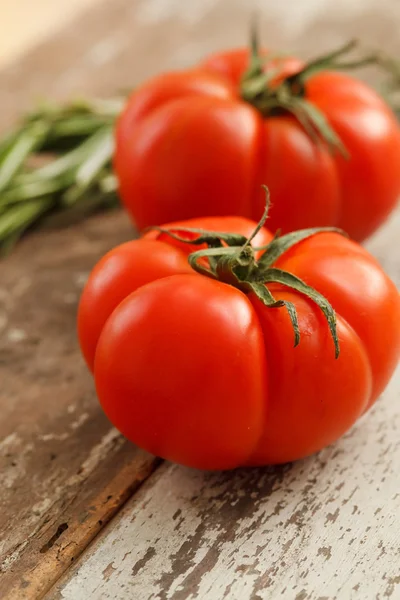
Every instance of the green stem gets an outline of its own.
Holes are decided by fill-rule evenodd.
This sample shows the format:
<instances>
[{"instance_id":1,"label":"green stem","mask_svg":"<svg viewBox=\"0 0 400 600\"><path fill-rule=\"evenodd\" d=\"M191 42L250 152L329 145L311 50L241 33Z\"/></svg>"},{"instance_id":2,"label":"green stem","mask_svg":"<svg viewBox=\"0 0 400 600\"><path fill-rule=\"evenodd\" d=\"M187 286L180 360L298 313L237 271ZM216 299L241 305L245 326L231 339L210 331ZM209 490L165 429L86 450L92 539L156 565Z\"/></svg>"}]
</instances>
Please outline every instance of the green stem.
<instances>
[{"instance_id":1,"label":"green stem","mask_svg":"<svg viewBox=\"0 0 400 600\"><path fill-rule=\"evenodd\" d=\"M285 307L288 312L294 332L294 345L297 346L300 341L300 332L295 304L287 301L276 300L268 287L269 284L278 283L312 300L321 310L328 324L335 351L335 358L338 358L340 351L336 327L336 316L333 308L327 299L316 290L294 275L275 266L278 259L295 245L308 238L323 232L343 233L335 228L313 228L295 232L282 236L278 232L269 244L260 248L253 248L251 242L263 226L268 215L269 201L269 190L264 186L266 193L266 206L263 216L248 239L243 236L231 233L207 231L200 229L185 228L179 227L179 231L172 228L151 228L180 242L195 245L204 245L208 246L191 253L188 258L190 266L200 274L236 287L246 293L252 292L268 308ZM255 259L255 251L264 251L259 259ZM198 237L193 239L195 233Z\"/></svg>"},{"instance_id":2,"label":"green stem","mask_svg":"<svg viewBox=\"0 0 400 600\"><path fill-rule=\"evenodd\" d=\"M373 64L378 64L378 55L374 53L355 60L343 61L338 60L356 48L358 44L357 40L351 40L339 48L331 52L321 56L307 63L305 67L298 73L287 78L286 82L299 84L303 86L309 78L322 71L327 70L349 70L359 68Z\"/></svg>"},{"instance_id":3,"label":"green stem","mask_svg":"<svg viewBox=\"0 0 400 600\"><path fill-rule=\"evenodd\" d=\"M279 69L274 69L266 73L263 64L264 62L260 54L257 31L253 28L251 35L251 49L249 66L241 81L241 98L251 104L265 117L270 117L284 113L290 113L296 118L310 137L314 140L322 139L327 143L331 152L339 151L344 157L348 158L348 153L340 138L331 126L323 113L307 99L306 85L309 78L324 70L349 70L373 64L382 66L383 62L381 57L375 52L354 60L342 60L358 45L354 39L338 49L317 58L307 63L304 68L282 80L277 86L273 81L279 73ZM268 55L269 64L275 58Z\"/></svg>"}]
</instances>

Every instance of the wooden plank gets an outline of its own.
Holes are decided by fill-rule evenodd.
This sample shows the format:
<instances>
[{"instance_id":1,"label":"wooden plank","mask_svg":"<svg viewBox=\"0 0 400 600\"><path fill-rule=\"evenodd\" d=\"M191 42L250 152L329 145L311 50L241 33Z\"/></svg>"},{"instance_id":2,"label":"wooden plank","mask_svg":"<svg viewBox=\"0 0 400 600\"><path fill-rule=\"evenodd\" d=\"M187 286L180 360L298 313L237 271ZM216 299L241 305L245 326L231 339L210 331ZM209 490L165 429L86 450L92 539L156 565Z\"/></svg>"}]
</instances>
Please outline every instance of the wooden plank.
<instances>
[{"instance_id":1,"label":"wooden plank","mask_svg":"<svg viewBox=\"0 0 400 600\"><path fill-rule=\"evenodd\" d=\"M48 597L68 600L144 598L164 599L225 598L229 600L284 598L300 600L346 598L364 599L398 597L400 580L399 557L400 500L398 481L400 450L398 437L399 413L393 414L392 405L399 398L393 387L379 407L353 432L333 448L324 451L317 457L289 466L272 469L240 471L233 475L207 475L174 466L164 467L134 499L102 540L86 556L83 564L67 583Z\"/></svg>"},{"instance_id":2,"label":"wooden plank","mask_svg":"<svg viewBox=\"0 0 400 600\"><path fill-rule=\"evenodd\" d=\"M16 252L1 263L0 304L0 372L2 411L0 422L0 466L2 487L0 497L1 565L0 598L37 598L75 559L97 533L156 466L156 459L137 450L112 429L97 403L91 379L81 358L76 338L75 323L76 306L80 291L89 270L98 257L111 246L131 236L131 229L123 213L115 212L91 220L72 229L35 235L21 243Z\"/></svg>"},{"instance_id":3,"label":"wooden plank","mask_svg":"<svg viewBox=\"0 0 400 600\"><path fill-rule=\"evenodd\" d=\"M279 598L297 600L371 599L398 598L400 591L400 499L398 477L400 461L398 393L399 376L380 404L366 419L338 444L307 460L279 468L239 471L233 474L204 474L175 466L164 466L133 499L100 540L86 554L82 565L48 598L70 600L123 600L130 598L181 600L203 599L262 600Z\"/></svg>"},{"instance_id":4,"label":"wooden plank","mask_svg":"<svg viewBox=\"0 0 400 600\"><path fill-rule=\"evenodd\" d=\"M233 473L209 474L166 464L148 481L85 554L84 558L48 596L47 600L123 600L130 598L169 600L219 599L238 600L263 600L281 598L289 600L331 600L338 599L381 600L400 597L400 487L398 474L400 466L400 368L381 400L342 440L317 455L293 464L274 468L239 470ZM370 244L370 248L381 258L392 277L400 283L399 255L394 251L400 230L400 211Z\"/></svg>"}]
</instances>

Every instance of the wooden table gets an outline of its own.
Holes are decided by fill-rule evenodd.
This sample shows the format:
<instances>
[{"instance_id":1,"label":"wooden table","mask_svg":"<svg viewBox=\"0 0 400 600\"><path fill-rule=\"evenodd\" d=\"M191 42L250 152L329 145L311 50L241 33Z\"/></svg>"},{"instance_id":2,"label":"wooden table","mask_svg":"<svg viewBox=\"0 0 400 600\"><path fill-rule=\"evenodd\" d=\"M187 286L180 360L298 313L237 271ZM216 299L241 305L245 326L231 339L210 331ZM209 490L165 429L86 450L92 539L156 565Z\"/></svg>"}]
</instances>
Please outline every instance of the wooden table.
<instances>
[{"instance_id":1,"label":"wooden table","mask_svg":"<svg viewBox=\"0 0 400 600\"><path fill-rule=\"evenodd\" d=\"M0 499L0 599L9 600L48 598L69 600L138 599L328 600L400 598L400 445L399 372L374 409L337 444L306 460L284 467L206 474L165 463L133 447L111 428L97 404L92 382L79 355L75 333L75 314L79 295L90 268L106 250L134 235L125 215L117 212L96 217L64 231L43 231L27 237L10 257L0 263L0 468L2 473ZM108 95L164 68L188 65L209 50L245 43L251 11L246 0L136 0L116 0L100 3L62 32L5 70L0 77L0 126L4 128L37 97L66 98L80 93ZM304 56L329 48L355 35L400 56L400 3L396 0L275 2L264 0L259 6L263 37L268 45L298 49ZM392 277L400 284L400 216L398 212L368 245Z\"/></svg>"}]
</instances>

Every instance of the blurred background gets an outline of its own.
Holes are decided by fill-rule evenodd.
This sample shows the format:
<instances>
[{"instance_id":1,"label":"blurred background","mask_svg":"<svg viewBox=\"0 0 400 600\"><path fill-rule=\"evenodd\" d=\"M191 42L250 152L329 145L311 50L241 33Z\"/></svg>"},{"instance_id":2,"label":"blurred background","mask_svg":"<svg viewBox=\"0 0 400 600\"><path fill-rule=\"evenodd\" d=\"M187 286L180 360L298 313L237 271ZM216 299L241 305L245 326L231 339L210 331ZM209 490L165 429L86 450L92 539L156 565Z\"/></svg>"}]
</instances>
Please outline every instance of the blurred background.
<instances>
[{"instance_id":1,"label":"blurred background","mask_svg":"<svg viewBox=\"0 0 400 600\"><path fill-rule=\"evenodd\" d=\"M23 53L35 44L40 42L49 35L67 23L69 19L73 18L86 8L99 0L1 0L0 5L1 10L2 32L0 39L0 67Z\"/></svg>"},{"instance_id":2,"label":"blurred background","mask_svg":"<svg viewBox=\"0 0 400 600\"><path fill-rule=\"evenodd\" d=\"M400 57L400 39L397 32L400 19L400 0L263 0L251 2L244 0L1 0L2 34L0 38L0 98L0 127L6 125L11 117L43 97L63 98L80 93L109 94L115 90L130 87L147 76L166 68L188 65L211 50L247 43L249 20L257 14L263 41L267 46L299 52L305 57L325 49L330 49L355 36L370 46L379 47Z\"/></svg>"}]
</instances>

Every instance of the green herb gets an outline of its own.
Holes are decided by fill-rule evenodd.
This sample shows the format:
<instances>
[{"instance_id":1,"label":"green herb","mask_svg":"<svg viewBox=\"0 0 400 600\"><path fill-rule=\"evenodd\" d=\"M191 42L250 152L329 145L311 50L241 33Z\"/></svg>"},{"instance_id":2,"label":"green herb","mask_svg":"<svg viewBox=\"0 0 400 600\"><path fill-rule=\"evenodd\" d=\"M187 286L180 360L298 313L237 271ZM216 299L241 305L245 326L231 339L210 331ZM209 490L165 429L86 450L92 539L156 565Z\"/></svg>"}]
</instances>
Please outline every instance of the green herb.
<instances>
[{"instance_id":1,"label":"green herb","mask_svg":"<svg viewBox=\"0 0 400 600\"><path fill-rule=\"evenodd\" d=\"M26 116L17 129L0 140L0 252L8 251L26 230L40 221L51 226L59 226L72 223L97 210L117 205L116 183L111 167L114 144L113 135L114 123L123 106L123 98L104 101L77 101L62 107L47 105Z\"/></svg>"}]
</instances>

